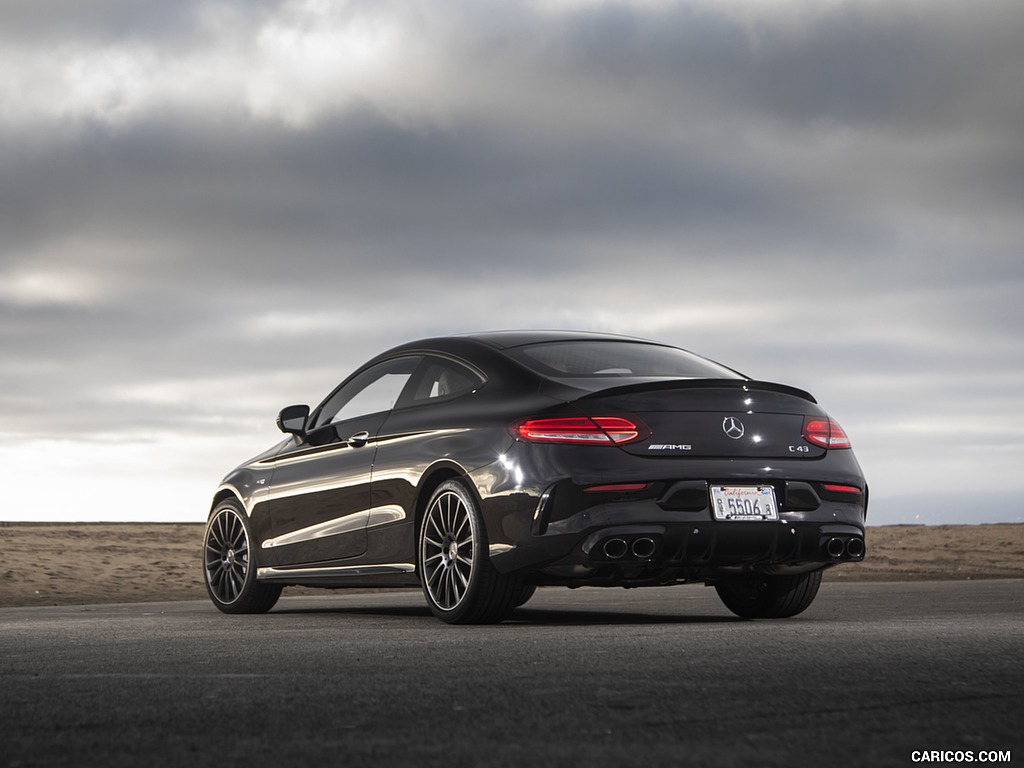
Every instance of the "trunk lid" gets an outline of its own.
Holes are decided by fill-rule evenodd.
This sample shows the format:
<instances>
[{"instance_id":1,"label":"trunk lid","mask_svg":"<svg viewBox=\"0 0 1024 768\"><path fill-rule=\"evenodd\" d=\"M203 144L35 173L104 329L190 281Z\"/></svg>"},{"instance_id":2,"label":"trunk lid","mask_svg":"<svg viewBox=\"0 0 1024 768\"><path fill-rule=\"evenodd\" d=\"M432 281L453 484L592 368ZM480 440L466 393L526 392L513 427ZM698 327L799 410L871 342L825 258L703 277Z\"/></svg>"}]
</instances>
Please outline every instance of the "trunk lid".
<instances>
[{"instance_id":1,"label":"trunk lid","mask_svg":"<svg viewBox=\"0 0 1024 768\"><path fill-rule=\"evenodd\" d=\"M770 458L816 458L825 454L825 449L807 442L801 437L805 416L826 416L811 395L799 389L767 382L724 380L678 380L635 384L590 393L578 399L575 404L589 415L630 414L638 416L652 431L648 438L619 447L630 454L655 458L704 457Z\"/></svg>"}]
</instances>

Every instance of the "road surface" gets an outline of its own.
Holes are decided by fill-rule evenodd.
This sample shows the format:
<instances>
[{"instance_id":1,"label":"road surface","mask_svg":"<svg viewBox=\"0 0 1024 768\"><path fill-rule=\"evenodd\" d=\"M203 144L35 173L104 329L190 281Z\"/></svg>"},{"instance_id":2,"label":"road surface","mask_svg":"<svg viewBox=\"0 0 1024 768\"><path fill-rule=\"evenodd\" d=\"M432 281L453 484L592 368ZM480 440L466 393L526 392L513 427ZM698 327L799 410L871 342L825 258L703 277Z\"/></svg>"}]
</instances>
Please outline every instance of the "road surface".
<instances>
[{"instance_id":1,"label":"road surface","mask_svg":"<svg viewBox=\"0 0 1024 768\"><path fill-rule=\"evenodd\" d=\"M0 766L431 766L817 766L830 764L909 767L919 751L993 752L1024 765L1024 580L912 583L826 583L809 611L786 621L737 620L722 607L712 589L690 586L641 590L547 589L498 627L450 627L433 619L417 592L344 593L287 598L267 616L226 617L204 602L0 609Z\"/></svg>"}]
</instances>

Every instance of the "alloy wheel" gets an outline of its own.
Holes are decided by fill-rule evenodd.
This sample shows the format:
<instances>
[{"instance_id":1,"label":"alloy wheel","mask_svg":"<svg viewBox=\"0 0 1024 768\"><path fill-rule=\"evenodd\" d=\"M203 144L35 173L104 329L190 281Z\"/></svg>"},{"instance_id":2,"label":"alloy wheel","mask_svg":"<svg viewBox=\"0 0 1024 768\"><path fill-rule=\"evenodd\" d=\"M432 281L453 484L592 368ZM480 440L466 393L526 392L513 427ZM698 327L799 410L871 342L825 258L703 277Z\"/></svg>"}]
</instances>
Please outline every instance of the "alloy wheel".
<instances>
[{"instance_id":1,"label":"alloy wheel","mask_svg":"<svg viewBox=\"0 0 1024 768\"><path fill-rule=\"evenodd\" d=\"M230 508L224 508L217 514L208 527L205 551L205 565L207 582L214 597L219 601L226 604L234 602L242 592L249 566L249 539L243 523L236 513Z\"/></svg>"},{"instance_id":2,"label":"alloy wheel","mask_svg":"<svg viewBox=\"0 0 1024 768\"><path fill-rule=\"evenodd\" d=\"M471 515L459 495L450 490L436 496L427 512L421 543L421 558L425 587L432 601L441 609L447 611L452 610L460 604L468 592L473 572L475 539Z\"/></svg>"}]
</instances>

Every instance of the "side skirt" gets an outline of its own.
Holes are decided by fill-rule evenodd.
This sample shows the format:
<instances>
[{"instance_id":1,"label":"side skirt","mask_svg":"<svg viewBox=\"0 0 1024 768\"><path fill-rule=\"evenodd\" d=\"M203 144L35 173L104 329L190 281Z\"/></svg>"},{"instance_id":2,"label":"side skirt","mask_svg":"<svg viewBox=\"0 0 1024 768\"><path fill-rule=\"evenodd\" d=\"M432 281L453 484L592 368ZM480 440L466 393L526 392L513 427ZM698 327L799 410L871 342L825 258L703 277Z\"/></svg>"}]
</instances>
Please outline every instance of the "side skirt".
<instances>
[{"instance_id":1,"label":"side skirt","mask_svg":"<svg viewBox=\"0 0 1024 768\"><path fill-rule=\"evenodd\" d=\"M257 569L257 578L261 581L284 581L290 583L302 583L312 581L344 581L350 579L364 579L370 577L384 577L400 575L411 575L415 578L416 566L410 563L394 563L392 564L375 564L340 566L320 566L293 568L263 567Z\"/></svg>"}]
</instances>

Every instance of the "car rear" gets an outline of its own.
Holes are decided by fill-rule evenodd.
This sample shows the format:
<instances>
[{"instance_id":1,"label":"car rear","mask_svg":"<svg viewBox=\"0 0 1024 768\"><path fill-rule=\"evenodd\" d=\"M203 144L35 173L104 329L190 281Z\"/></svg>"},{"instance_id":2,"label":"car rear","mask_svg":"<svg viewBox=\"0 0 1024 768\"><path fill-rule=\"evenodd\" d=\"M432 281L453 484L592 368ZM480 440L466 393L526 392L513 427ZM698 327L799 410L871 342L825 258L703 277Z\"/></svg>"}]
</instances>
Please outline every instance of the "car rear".
<instances>
[{"instance_id":1,"label":"car rear","mask_svg":"<svg viewBox=\"0 0 1024 768\"><path fill-rule=\"evenodd\" d=\"M547 389L561 401L540 413L527 415L508 425L515 442L505 461L534 484L532 515L528 532L496 519L496 527L512 534L491 551L498 568L532 573L538 583L640 586L691 581L713 582L753 574L777 576L811 573L829 565L863 559L867 487L844 430L806 392L786 386L754 381L696 355L693 375L680 375L680 350L652 344L638 350L595 346L606 342L574 342L574 348L544 345L538 367L551 381ZM530 349L513 351L519 359L531 363ZM639 361L648 366L640 371L631 366ZM668 363L657 362L665 349Z\"/></svg>"}]
</instances>

